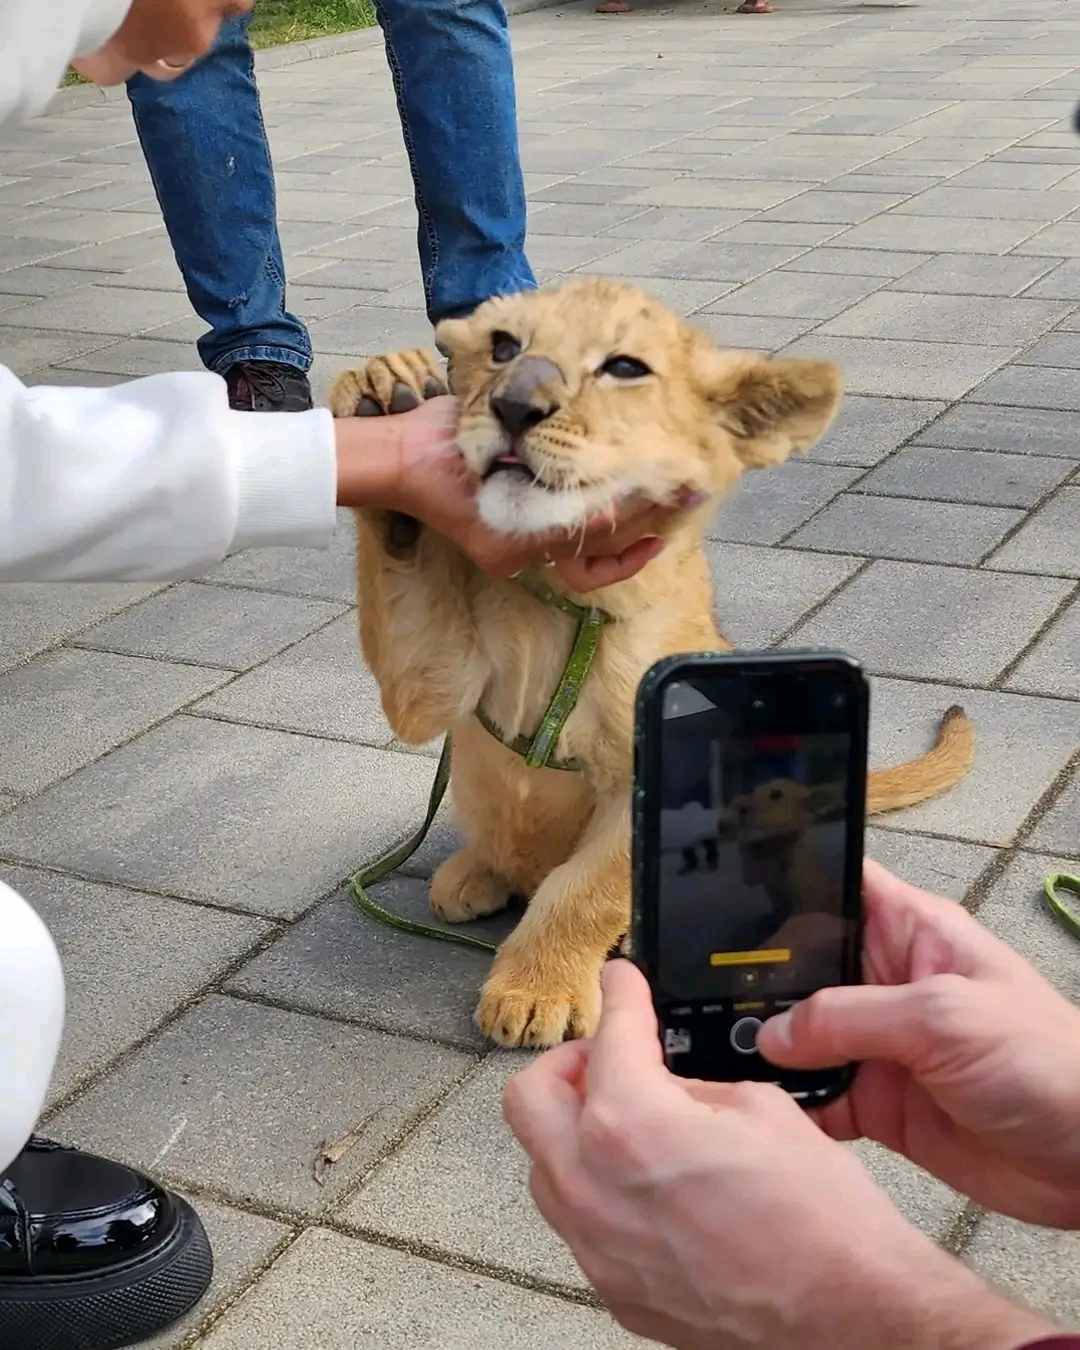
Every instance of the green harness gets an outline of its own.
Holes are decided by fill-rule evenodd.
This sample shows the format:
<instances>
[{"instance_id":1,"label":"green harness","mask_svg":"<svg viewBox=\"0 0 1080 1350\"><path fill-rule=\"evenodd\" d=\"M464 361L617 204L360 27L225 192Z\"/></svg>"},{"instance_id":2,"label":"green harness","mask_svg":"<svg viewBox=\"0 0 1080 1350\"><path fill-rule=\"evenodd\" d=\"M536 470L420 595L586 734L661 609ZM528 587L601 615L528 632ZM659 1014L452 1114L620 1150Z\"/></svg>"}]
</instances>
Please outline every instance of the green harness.
<instances>
[{"instance_id":1,"label":"green harness","mask_svg":"<svg viewBox=\"0 0 1080 1350\"><path fill-rule=\"evenodd\" d=\"M475 715L482 726L503 745L521 757L529 768L546 768L578 772L584 766L576 759L557 760L553 754L566 724L574 710L594 662L603 629L614 617L599 608L577 605L534 576L524 574L517 580L534 598L575 618L577 627L567 662L545 714L532 738L521 734L510 739L478 708ZM353 901L363 914L398 930L494 952L495 945L468 934L411 920L386 909L368 894L367 890L406 862L423 843L442 802L450 777L451 739L448 734L443 745L424 820L414 833L398 842L356 872L349 881Z\"/></svg>"}]
</instances>

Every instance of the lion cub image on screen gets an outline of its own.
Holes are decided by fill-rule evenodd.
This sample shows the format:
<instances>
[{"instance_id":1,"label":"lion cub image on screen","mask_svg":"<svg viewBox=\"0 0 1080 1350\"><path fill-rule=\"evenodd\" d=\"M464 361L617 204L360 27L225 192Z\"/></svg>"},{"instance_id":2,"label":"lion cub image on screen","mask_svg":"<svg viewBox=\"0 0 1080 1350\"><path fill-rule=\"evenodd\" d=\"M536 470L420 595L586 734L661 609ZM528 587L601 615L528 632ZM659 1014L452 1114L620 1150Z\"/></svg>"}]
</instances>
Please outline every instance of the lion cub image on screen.
<instances>
[{"instance_id":1,"label":"lion cub image on screen","mask_svg":"<svg viewBox=\"0 0 1080 1350\"><path fill-rule=\"evenodd\" d=\"M846 922L843 911L850 736L841 729L802 733L741 729L729 735L729 712L711 705L690 685L674 685L666 692L660 895L664 983L688 999L719 999L810 990L842 980Z\"/></svg>"}]
</instances>

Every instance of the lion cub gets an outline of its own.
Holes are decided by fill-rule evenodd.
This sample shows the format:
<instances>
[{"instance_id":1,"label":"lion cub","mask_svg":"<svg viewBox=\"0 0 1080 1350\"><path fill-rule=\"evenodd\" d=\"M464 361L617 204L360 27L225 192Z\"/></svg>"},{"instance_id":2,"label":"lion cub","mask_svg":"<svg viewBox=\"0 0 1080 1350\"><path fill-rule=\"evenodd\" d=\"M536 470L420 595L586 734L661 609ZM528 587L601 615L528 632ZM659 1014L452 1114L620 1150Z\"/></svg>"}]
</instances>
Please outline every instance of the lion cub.
<instances>
[{"instance_id":1,"label":"lion cub","mask_svg":"<svg viewBox=\"0 0 1080 1350\"><path fill-rule=\"evenodd\" d=\"M364 655L378 680L387 717L400 739L417 745L452 731L454 800L466 845L439 868L431 882L431 907L445 921L464 921L502 909L515 892L530 898L525 914L495 958L475 1016L482 1031L503 1045L545 1046L593 1031L598 1018L600 967L628 928L632 707L637 682L653 661L676 652L730 647L713 626L711 577L700 544L711 510L746 470L769 468L813 444L827 430L840 402L840 376L833 365L724 351L633 286L591 279L549 291L493 299L467 318L443 322L436 333L461 405L459 448L481 483L477 505L484 520L497 530L526 534L561 526L572 529L634 492L664 503L685 485L708 494L706 504L673 520L661 555L633 579L573 600L595 604L610 614L592 670L555 749L560 761L578 761L581 771L530 767L504 742L536 732L566 663L575 630L574 617L538 599L518 581L489 579L443 538L404 517L372 511L358 512L360 625ZM402 410L447 389L434 354L412 351L375 359L339 377L330 399L335 416ZM880 812L920 801L956 783L971 763L973 730L961 710L949 710L934 749L917 761L870 776L868 808Z\"/></svg>"}]
</instances>

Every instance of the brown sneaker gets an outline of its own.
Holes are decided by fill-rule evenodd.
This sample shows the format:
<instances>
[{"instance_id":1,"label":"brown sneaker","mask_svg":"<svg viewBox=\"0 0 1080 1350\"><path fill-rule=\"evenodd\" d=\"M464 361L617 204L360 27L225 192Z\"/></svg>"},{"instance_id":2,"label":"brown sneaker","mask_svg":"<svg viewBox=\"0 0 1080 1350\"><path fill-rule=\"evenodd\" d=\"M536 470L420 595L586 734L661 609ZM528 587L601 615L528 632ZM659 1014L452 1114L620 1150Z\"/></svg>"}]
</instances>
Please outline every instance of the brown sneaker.
<instances>
[{"instance_id":1,"label":"brown sneaker","mask_svg":"<svg viewBox=\"0 0 1080 1350\"><path fill-rule=\"evenodd\" d=\"M239 411L280 412L300 412L310 410L313 406L311 387L307 374L297 367L283 363L264 361L240 361L229 367L225 375L230 407Z\"/></svg>"}]
</instances>

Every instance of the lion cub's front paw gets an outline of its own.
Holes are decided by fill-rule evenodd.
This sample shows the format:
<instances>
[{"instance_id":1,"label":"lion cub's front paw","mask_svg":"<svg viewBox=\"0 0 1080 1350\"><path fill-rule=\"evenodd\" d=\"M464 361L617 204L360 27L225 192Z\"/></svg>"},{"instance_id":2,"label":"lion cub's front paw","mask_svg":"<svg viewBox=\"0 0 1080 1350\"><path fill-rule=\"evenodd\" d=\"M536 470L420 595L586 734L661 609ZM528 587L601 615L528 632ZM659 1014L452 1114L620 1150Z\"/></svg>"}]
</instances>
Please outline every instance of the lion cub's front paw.
<instances>
[{"instance_id":1,"label":"lion cub's front paw","mask_svg":"<svg viewBox=\"0 0 1080 1350\"><path fill-rule=\"evenodd\" d=\"M588 1036L594 1032L599 1020L601 995L598 969L591 965L576 977L547 980L536 970L497 958L482 993L475 1015L476 1024L486 1036L504 1046L538 1048L556 1045L564 1040Z\"/></svg>"},{"instance_id":2,"label":"lion cub's front paw","mask_svg":"<svg viewBox=\"0 0 1080 1350\"><path fill-rule=\"evenodd\" d=\"M433 875L430 887L430 903L435 914L446 922L455 923L465 922L498 912L508 905L511 890L504 880L498 877L467 849L462 849L446 860Z\"/></svg>"},{"instance_id":3,"label":"lion cub's front paw","mask_svg":"<svg viewBox=\"0 0 1080 1350\"><path fill-rule=\"evenodd\" d=\"M448 394L445 375L436 352L425 349L411 349L370 359L361 366L340 375L331 389L329 405L334 417L373 416L410 411L428 399Z\"/></svg>"}]
</instances>

